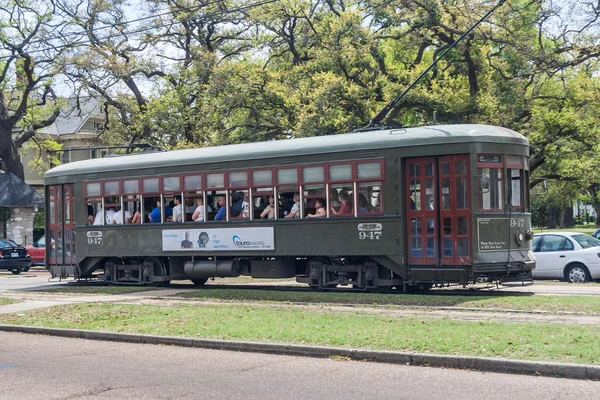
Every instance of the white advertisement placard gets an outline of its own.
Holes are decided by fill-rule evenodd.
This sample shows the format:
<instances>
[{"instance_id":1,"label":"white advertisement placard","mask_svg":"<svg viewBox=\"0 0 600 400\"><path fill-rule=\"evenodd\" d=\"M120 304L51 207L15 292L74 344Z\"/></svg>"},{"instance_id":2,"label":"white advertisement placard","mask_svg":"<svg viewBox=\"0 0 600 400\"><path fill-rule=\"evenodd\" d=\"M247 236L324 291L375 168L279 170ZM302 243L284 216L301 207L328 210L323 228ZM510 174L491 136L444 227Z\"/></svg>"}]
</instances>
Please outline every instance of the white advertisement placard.
<instances>
[{"instance_id":1,"label":"white advertisement placard","mask_svg":"<svg viewBox=\"0 0 600 400\"><path fill-rule=\"evenodd\" d=\"M233 228L199 229L162 230L162 251L241 251L264 250L274 250L274 227L262 227L258 228Z\"/></svg>"}]
</instances>

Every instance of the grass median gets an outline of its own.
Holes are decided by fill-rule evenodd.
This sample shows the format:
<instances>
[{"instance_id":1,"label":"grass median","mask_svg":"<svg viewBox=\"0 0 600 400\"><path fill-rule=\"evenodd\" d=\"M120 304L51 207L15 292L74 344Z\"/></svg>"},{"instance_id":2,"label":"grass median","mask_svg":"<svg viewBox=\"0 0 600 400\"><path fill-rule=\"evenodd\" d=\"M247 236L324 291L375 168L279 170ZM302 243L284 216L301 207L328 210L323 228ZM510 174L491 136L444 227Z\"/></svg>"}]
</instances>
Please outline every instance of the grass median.
<instances>
[{"instance_id":1,"label":"grass median","mask_svg":"<svg viewBox=\"0 0 600 400\"><path fill-rule=\"evenodd\" d=\"M304 303L317 304L350 304L370 306L401 306L412 307L416 306L431 307L453 307L492 310L512 310L528 312L538 311L552 313L563 312L567 313L600 314L600 296L566 296L536 295L498 292L489 294L477 293L473 295L452 295L433 292L429 294L382 294L347 292L320 292L283 290L237 289L225 289L208 287L203 289L178 293L174 296L193 300L212 301L259 302ZM73 286L48 289L41 292L79 294L122 294L153 290L157 296L161 296L161 289L148 287L104 286Z\"/></svg>"},{"instance_id":2,"label":"grass median","mask_svg":"<svg viewBox=\"0 0 600 400\"><path fill-rule=\"evenodd\" d=\"M88 295L114 295L144 292L157 291L164 290L161 288L146 286L104 286L75 285L71 286L64 286L40 290L37 292L52 293L58 293Z\"/></svg>"},{"instance_id":3,"label":"grass median","mask_svg":"<svg viewBox=\"0 0 600 400\"><path fill-rule=\"evenodd\" d=\"M17 300L6 298L0 298L0 306L8 304L15 303L16 301Z\"/></svg>"},{"instance_id":4,"label":"grass median","mask_svg":"<svg viewBox=\"0 0 600 400\"><path fill-rule=\"evenodd\" d=\"M595 326L574 326L565 324L485 322L459 321L447 318L435 319L357 313L349 311L335 312L325 309L298 310L283 306L263 307L232 305L178 304L174 306L87 304L74 304L16 314L0 315L0 323L7 324L173 336L332 346L456 355L463 355L590 364L600 364L600 354L596 344L600 342L600 330Z\"/></svg>"},{"instance_id":5,"label":"grass median","mask_svg":"<svg viewBox=\"0 0 600 400\"><path fill-rule=\"evenodd\" d=\"M424 295L412 294L381 294L346 292L316 292L236 289L210 289L178 293L177 297L201 300L257 301L270 301L296 303L336 304L347 304L388 306L454 307L493 310L513 310L529 312L535 311L600 314L600 297L586 296L553 296L498 293L487 295L480 294L467 296L461 295L429 294Z\"/></svg>"}]
</instances>

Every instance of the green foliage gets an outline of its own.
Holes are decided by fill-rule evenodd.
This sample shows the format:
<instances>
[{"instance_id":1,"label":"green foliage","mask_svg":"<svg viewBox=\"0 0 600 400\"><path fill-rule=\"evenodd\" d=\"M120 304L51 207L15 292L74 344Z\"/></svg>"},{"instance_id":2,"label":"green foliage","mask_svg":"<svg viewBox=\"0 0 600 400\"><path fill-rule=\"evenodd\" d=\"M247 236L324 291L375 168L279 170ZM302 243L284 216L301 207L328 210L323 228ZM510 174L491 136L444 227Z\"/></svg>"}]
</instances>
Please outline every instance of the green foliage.
<instances>
[{"instance_id":1,"label":"green foliage","mask_svg":"<svg viewBox=\"0 0 600 400\"><path fill-rule=\"evenodd\" d=\"M23 145L23 154L31 153L35 154L28 164L29 168L41 175L50 168L61 164L61 152L63 145L51 138L42 136L41 135Z\"/></svg>"},{"instance_id":2,"label":"green foliage","mask_svg":"<svg viewBox=\"0 0 600 400\"><path fill-rule=\"evenodd\" d=\"M532 194L531 199L532 226L545 227L547 223L550 219L549 208L549 201L545 195L536 195Z\"/></svg>"}]
</instances>

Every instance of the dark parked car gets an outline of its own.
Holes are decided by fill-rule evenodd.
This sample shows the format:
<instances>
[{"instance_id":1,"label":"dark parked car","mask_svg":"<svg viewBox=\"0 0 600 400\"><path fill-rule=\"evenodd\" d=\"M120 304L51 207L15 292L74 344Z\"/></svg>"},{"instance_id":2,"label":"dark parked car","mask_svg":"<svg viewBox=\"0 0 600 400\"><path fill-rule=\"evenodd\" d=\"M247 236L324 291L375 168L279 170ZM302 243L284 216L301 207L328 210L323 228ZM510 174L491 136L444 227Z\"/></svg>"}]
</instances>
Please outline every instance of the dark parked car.
<instances>
[{"instance_id":1,"label":"dark parked car","mask_svg":"<svg viewBox=\"0 0 600 400\"><path fill-rule=\"evenodd\" d=\"M5 269L10 271L14 274L19 274L28 271L32 264L32 262L28 252L24 247L15 244L12 240L0 239L0 269Z\"/></svg>"},{"instance_id":2,"label":"dark parked car","mask_svg":"<svg viewBox=\"0 0 600 400\"><path fill-rule=\"evenodd\" d=\"M45 236L43 236L33 243L33 245L29 245L25 246L29 253L32 261L33 265L38 265L45 266L45 257L46 253L45 244Z\"/></svg>"},{"instance_id":3,"label":"dark parked car","mask_svg":"<svg viewBox=\"0 0 600 400\"><path fill-rule=\"evenodd\" d=\"M591 235L596 238L599 239L600 239L600 229L598 229L591 234Z\"/></svg>"}]
</instances>

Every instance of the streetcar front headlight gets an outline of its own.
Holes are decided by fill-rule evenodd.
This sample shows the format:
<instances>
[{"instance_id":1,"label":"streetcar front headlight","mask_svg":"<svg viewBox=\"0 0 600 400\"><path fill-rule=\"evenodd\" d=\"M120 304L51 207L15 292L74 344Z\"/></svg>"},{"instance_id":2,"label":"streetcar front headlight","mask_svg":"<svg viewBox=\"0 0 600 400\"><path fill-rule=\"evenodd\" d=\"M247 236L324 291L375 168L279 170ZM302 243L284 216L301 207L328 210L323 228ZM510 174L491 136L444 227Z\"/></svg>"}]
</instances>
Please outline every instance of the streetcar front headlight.
<instances>
[{"instance_id":1,"label":"streetcar front headlight","mask_svg":"<svg viewBox=\"0 0 600 400\"><path fill-rule=\"evenodd\" d=\"M525 237L525 235L521 232L520 231L516 233L515 237L517 244L521 245Z\"/></svg>"}]
</instances>

